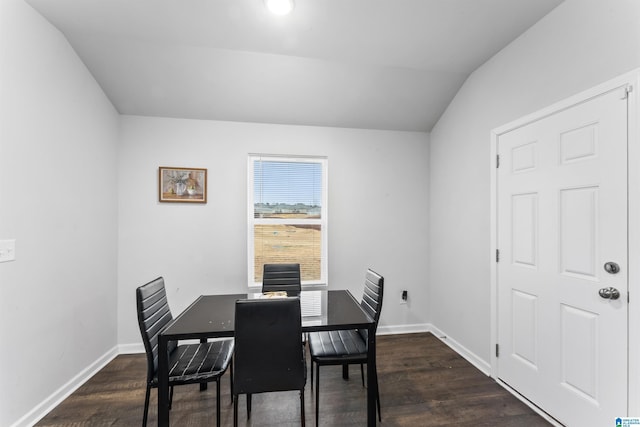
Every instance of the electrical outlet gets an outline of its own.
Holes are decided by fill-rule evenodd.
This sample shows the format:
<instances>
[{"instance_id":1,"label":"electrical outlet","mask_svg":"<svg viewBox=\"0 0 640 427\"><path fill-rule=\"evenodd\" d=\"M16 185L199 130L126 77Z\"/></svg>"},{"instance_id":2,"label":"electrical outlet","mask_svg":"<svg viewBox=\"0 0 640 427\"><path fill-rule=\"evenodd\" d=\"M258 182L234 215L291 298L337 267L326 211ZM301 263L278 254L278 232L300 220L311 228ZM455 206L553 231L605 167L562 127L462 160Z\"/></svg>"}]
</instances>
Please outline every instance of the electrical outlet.
<instances>
[{"instance_id":1,"label":"electrical outlet","mask_svg":"<svg viewBox=\"0 0 640 427\"><path fill-rule=\"evenodd\" d=\"M11 239L7 240L0 240L0 262L7 262L15 260L15 239Z\"/></svg>"},{"instance_id":2,"label":"electrical outlet","mask_svg":"<svg viewBox=\"0 0 640 427\"><path fill-rule=\"evenodd\" d=\"M407 290L403 290L401 294L401 299L400 304L407 304L408 298L408 292Z\"/></svg>"}]
</instances>

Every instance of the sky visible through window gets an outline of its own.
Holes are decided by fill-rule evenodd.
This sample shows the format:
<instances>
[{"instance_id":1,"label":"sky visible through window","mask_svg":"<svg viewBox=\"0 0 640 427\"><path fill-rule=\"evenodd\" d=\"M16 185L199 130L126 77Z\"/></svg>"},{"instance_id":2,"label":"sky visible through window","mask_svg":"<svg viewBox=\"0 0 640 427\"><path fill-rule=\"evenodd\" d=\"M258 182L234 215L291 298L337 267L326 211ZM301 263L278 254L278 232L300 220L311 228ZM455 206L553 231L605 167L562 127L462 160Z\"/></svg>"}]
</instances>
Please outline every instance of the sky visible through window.
<instances>
[{"instance_id":1,"label":"sky visible through window","mask_svg":"<svg viewBox=\"0 0 640 427\"><path fill-rule=\"evenodd\" d=\"M322 194L322 164L313 162L296 162L255 160L254 165L254 204L287 204L291 205L302 204L309 206L321 206Z\"/></svg>"}]
</instances>

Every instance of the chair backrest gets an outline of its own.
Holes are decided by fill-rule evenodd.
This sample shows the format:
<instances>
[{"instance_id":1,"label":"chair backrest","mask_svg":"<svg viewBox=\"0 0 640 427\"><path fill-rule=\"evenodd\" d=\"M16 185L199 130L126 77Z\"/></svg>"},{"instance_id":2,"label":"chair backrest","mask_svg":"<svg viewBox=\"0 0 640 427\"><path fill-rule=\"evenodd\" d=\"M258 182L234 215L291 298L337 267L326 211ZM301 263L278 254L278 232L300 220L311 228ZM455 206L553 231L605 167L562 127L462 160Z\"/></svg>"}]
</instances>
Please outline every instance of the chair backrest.
<instances>
[{"instance_id":1,"label":"chair backrest","mask_svg":"<svg viewBox=\"0 0 640 427\"><path fill-rule=\"evenodd\" d=\"M296 263L289 263L287 264L264 264L263 271L263 285L262 292L280 291L301 292L301 283L300 264Z\"/></svg>"},{"instance_id":2,"label":"chair backrest","mask_svg":"<svg viewBox=\"0 0 640 427\"><path fill-rule=\"evenodd\" d=\"M302 337L300 300L296 297L244 300L237 300L235 310L234 390L236 394L256 393L272 391L301 390L305 383L305 363L301 335Z\"/></svg>"},{"instance_id":3,"label":"chair backrest","mask_svg":"<svg viewBox=\"0 0 640 427\"><path fill-rule=\"evenodd\" d=\"M376 332L382 308L384 283L384 278L380 275L369 268L366 273L363 295L360 306L375 320L374 331ZM368 333L366 329L359 331L365 340L366 341L368 337Z\"/></svg>"},{"instance_id":4,"label":"chair backrest","mask_svg":"<svg viewBox=\"0 0 640 427\"><path fill-rule=\"evenodd\" d=\"M158 335L173 318L167 300L164 280L161 276L154 280L137 288L136 295L138 322L147 357L147 378L150 382L154 377L158 367ZM170 341L168 345L169 354L173 351L178 344L174 341Z\"/></svg>"}]
</instances>

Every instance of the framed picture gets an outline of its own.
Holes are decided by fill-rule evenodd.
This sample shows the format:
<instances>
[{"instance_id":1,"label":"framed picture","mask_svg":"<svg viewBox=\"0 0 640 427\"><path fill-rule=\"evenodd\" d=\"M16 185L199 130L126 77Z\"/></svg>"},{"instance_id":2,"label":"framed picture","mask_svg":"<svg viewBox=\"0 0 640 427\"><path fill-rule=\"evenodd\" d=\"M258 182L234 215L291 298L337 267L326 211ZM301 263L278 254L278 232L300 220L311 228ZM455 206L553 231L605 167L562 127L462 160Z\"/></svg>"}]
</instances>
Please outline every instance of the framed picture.
<instances>
[{"instance_id":1,"label":"framed picture","mask_svg":"<svg viewBox=\"0 0 640 427\"><path fill-rule=\"evenodd\" d=\"M207 199L207 169L199 168L163 167L159 167L159 202L166 202L206 203Z\"/></svg>"}]
</instances>

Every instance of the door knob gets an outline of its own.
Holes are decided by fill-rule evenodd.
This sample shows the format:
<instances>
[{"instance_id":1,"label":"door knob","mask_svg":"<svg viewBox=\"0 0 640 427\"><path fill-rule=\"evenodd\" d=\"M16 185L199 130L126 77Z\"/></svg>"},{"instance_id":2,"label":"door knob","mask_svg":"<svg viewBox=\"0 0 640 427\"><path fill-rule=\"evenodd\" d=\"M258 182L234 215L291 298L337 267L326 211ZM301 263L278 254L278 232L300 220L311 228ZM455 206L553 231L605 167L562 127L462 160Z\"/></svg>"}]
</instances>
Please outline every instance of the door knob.
<instances>
[{"instance_id":1,"label":"door knob","mask_svg":"<svg viewBox=\"0 0 640 427\"><path fill-rule=\"evenodd\" d=\"M614 262L607 262L604 264L604 268L607 273L613 274L617 274L620 270L620 268L618 264Z\"/></svg>"},{"instance_id":2,"label":"door knob","mask_svg":"<svg viewBox=\"0 0 640 427\"><path fill-rule=\"evenodd\" d=\"M603 288L599 290L599 296L603 298L604 299L616 300L620 297L620 293L616 288L610 287L606 287L608 288Z\"/></svg>"}]
</instances>

